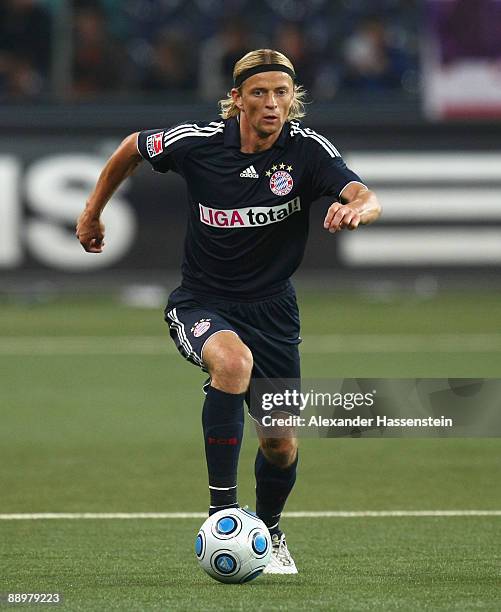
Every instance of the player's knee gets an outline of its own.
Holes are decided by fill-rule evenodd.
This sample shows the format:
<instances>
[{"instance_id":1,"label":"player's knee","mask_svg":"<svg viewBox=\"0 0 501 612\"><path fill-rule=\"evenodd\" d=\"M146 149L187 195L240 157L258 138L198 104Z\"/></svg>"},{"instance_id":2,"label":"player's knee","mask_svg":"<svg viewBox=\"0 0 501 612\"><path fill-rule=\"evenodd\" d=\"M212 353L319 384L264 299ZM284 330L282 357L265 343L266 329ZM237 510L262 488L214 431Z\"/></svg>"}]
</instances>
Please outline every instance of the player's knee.
<instances>
[{"instance_id":1,"label":"player's knee","mask_svg":"<svg viewBox=\"0 0 501 612\"><path fill-rule=\"evenodd\" d=\"M287 468L295 461L297 453L297 442L295 438L270 438L266 439L262 439L260 443L261 449L263 453L269 462L281 468Z\"/></svg>"},{"instance_id":2,"label":"player's knee","mask_svg":"<svg viewBox=\"0 0 501 612\"><path fill-rule=\"evenodd\" d=\"M211 373L212 377L224 378L232 380L238 380L248 384L251 374L253 366L253 359L251 351L246 345L242 344L241 346L223 349L219 355L213 366L213 370Z\"/></svg>"}]
</instances>

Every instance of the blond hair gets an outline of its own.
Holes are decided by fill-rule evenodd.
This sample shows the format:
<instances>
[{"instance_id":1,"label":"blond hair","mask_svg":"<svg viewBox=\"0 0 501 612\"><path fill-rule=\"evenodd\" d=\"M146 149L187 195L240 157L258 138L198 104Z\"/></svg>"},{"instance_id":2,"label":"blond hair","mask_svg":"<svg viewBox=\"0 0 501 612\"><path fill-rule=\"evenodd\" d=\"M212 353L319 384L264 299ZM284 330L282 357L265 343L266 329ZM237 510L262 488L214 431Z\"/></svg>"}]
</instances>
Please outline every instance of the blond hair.
<instances>
[{"instance_id":1,"label":"blond hair","mask_svg":"<svg viewBox=\"0 0 501 612\"><path fill-rule=\"evenodd\" d=\"M282 64L294 71L293 63L283 54L278 51L269 49L259 49L248 53L235 63L233 74L234 80L242 73L246 70L262 64ZM305 116L305 98L307 94L306 90L300 85L294 84L294 95L287 119L288 120L299 119ZM228 92L227 97L219 101L219 105L221 109L220 116L224 119L239 116L240 110L234 102L230 92ZM241 94L243 83L238 89Z\"/></svg>"}]
</instances>

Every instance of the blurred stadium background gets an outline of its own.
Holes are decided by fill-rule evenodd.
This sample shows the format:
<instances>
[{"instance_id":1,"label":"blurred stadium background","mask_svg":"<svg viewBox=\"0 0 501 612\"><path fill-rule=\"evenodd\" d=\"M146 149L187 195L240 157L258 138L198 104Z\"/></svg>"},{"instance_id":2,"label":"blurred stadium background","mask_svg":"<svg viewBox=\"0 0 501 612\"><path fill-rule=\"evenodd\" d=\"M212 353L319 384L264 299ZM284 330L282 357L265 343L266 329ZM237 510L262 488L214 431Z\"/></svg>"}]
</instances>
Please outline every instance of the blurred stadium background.
<instances>
[{"instance_id":1,"label":"blurred stadium background","mask_svg":"<svg viewBox=\"0 0 501 612\"><path fill-rule=\"evenodd\" d=\"M183 363L172 348L161 315L166 296L177 284L186 216L184 185L178 176L153 174L145 165L127 181L106 210L107 250L102 256L85 255L74 236L74 223L107 156L128 132L217 116L216 102L230 88L232 63L247 51L261 46L277 47L291 58L312 100L305 122L331 139L347 161L380 196L384 215L375 226L331 237L321 229L325 201L314 206L307 256L297 277L303 321L303 372L306 377L499 377L501 358L501 45L501 2L494 0L3 0L0 4L0 408L0 513L65 512L204 511L207 500L199 420L201 373ZM249 591L238 595L234 609L438 609L442 610L498 609L499 517L475 517L342 522L323 518L313 536L306 522L286 518L290 545L301 557L304 574L286 593L270 577L257 582L268 588L262 603ZM0 590L63 590L70 609L221 609L226 594L197 572L190 544L200 519L175 524L0 521ZM452 440L304 440L302 474L288 510L501 510L499 439ZM253 506L251 467L255 443L249 432L241 461L241 499Z\"/></svg>"}]
</instances>

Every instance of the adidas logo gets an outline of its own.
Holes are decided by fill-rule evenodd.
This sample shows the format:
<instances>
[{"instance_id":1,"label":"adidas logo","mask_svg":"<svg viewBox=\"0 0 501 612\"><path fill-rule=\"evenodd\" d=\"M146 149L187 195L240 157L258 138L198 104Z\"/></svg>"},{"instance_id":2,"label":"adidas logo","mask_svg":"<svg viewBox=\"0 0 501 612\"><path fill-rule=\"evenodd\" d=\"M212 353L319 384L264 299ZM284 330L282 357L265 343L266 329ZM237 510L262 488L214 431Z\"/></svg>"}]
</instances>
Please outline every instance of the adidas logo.
<instances>
[{"instance_id":1,"label":"adidas logo","mask_svg":"<svg viewBox=\"0 0 501 612\"><path fill-rule=\"evenodd\" d=\"M253 165L251 165L244 170L240 173L240 177L245 178L255 178L255 179L259 178L259 174L256 171Z\"/></svg>"}]
</instances>

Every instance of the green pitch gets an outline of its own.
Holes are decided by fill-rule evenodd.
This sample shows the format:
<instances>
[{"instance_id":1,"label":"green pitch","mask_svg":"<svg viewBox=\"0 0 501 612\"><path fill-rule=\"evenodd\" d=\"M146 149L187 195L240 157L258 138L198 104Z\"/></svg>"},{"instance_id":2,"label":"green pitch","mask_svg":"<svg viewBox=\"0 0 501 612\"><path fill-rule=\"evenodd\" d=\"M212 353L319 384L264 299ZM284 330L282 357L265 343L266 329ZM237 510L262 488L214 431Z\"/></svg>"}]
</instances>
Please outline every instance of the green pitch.
<instances>
[{"instance_id":1,"label":"green pitch","mask_svg":"<svg viewBox=\"0 0 501 612\"><path fill-rule=\"evenodd\" d=\"M30 305L2 303L0 309L1 428L0 433L0 513L69 512L203 512L207 506L207 491L200 422L202 372L187 364L172 350L160 310L131 309L106 298L91 298ZM216 584L198 569L193 550L195 534L203 519L123 520L0 520L0 592L61 592L65 601L62 610L499 610L501 516L464 517L334 518L285 518L282 522L301 574L294 577L264 576L245 586ZM302 323L304 377L500 377L501 356L501 300L494 294L445 294L425 301L402 295L380 302L353 295L301 294ZM501 440L485 439L382 439L302 440L300 476L287 510L501 510ZM254 506L252 466L256 443L249 426L240 462L240 502Z\"/></svg>"}]
</instances>

